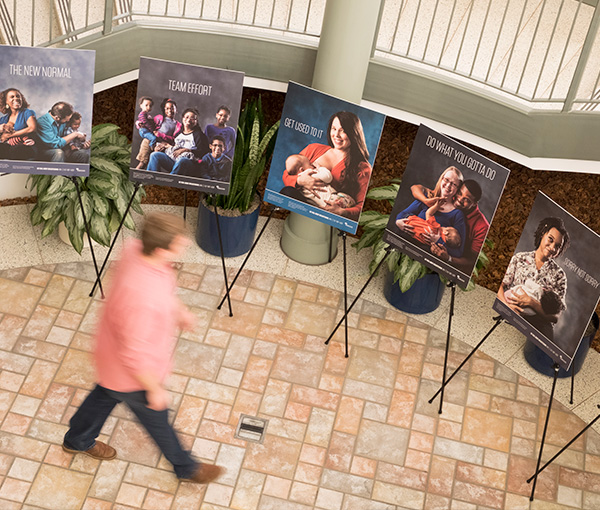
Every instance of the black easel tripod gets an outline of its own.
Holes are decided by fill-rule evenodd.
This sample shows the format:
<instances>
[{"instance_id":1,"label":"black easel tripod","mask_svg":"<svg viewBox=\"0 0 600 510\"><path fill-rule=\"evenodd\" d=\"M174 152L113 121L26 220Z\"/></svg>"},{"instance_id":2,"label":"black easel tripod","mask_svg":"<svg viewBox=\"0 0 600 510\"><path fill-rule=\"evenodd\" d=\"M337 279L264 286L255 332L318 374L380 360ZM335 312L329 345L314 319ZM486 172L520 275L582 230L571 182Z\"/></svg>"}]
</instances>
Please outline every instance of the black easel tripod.
<instances>
[{"instance_id":1,"label":"black easel tripod","mask_svg":"<svg viewBox=\"0 0 600 510\"><path fill-rule=\"evenodd\" d=\"M549 402L543 432L540 447L535 474L526 481L529 483L533 480L533 484L530 497L530 501L533 501L537 482L538 475L551 461L546 464L541 470L540 467L543 451L552 405L557 381L558 373L560 366L556 363L554 363L553 368L554 373L552 387L549 399Z\"/></svg>"},{"instance_id":2,"label":"black easel tripod","mask_svg":"<svg viewBox=\"0 0 600 510\"><path fill-rule=\"evenodd\" d=\"M386 253L357 295L348 308L347 303L347 294L346 243L346 233L342 233L343 238L344 262L344 303L345 313L335 327L325 342L325 345L328 345L332 338L344 321L346 325L345 328L346 335L345 336L345 357L348 357L348 342L347 319L350 312L362 294L374 277L391 252L392 248L389 246L385 249Z\"/></svg>"},{"instance_id":3,"label":"black easel tripod","mask_svg":"<svg viewBox=\"0 0 600 510\"><path fill-rule=\"evenodd\" d=\"M454 312L455 287L452 283L452 293L448 326L444 366L442 384L441 388L435 393L428 402L431 404L436 397L441 393L440 405L438 414L442 413L444 390L446 386L462 368L472 356L481 346L493 332L504 320L502 317L498 316L492 319L496 322L492 327L461 363L450 376L446 379L445 375L446 373L449 345L451 325L452 316Z\"/></svg>"},{"instance_id":4,"label":"black easel tripod","mask_svg":"<svg viewBox=\"0 0 600 510\"><path fill-rule=\"evenodd\" d=\"M136 182L134 185L134 191L129 201L122 218L120 223L116 231L106 256L102 265L99 272L97 270L97 277L89 296L93 297L96 287L96 285L100 285L101 295L104 299L104 295L102 291L101 281L101 277L118 237L131 206L140 186L140 184Z\"/></svg>"},{"instance_id":5,"label":"black easel tripod","mask_svg":"<svg viewBox=\"0 0 600 510\"><path fill-rule=\"evenodd\" d=\"M529 483L535 478L537 481L537 476L568 448L582 435L600 419L600 414L599 414L588 424L578 433L564 446L550 459L540 468L539 466L540 462L539 458L538 462L535 474L526 481ZM545 436L549 413L550 413L550 407L546 419L546 424L544 430L544 436L542 440L542 449ZM532 501L534 496L535 482L531 495L530 500ZM539 457L541 460L541 448ZM600 404L596 406L600 409ZM554 382L556 382L556 378L555 376Z\"/></svg>"},{"instance_id":6,"label":"black easel tripod","mask_svg":"<svg viewBox=\"0 0 600 510\"><path fill-rule=\"evenodd\" d=\"M104 294L102 286L100 280L100 274L97 263L93 247L89 229L89 225L86 217L78 181L76 176L69 177L73 182L76 189L81 210L84 224L90 249L95 270L97 277L95 282L98 282L102 298L104 298Z\"/></svg>"},{"instance_id":7,"label":"black easel tripod","mask_svg":"<svg viewBox=\"0 0 600 510\"><path fill-rule=\"evenodd\" d=\"M267 218L264 224L242 263L237 272L234 278L229 286L226 285L226 292L222 299L217 307L219 311L227 298L229 303L230 309L230 316L232 316L231 310L231 306L230 302L229 293L233 287L259 241L270 221L272 217L274 212L279 210L279 208L271 206L271 209ZM221 252L222 254L222 247ZM215 211L216 214L216 208Z\"/></svg>"}]
</instances>

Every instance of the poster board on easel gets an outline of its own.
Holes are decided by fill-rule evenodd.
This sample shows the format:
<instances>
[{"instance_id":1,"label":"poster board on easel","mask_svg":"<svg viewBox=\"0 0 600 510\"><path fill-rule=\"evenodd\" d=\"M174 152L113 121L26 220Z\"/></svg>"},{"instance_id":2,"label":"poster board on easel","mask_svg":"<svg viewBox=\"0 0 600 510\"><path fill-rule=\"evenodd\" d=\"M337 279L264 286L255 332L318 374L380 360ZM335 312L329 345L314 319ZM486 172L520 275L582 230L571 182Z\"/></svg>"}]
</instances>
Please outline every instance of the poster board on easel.
<instances>
[{"instance_id":1,"label":"poster board on easel","mask_svg":"<svg viewBox=\"0 0 600 510\"><path fill-rule=\"evenodd\" d=\"M597 262L600 249L600 236L590 229L542 192L538 192L533 206L507 270L493 306L496 311L550 357L563 369L569 370L574 357L581 342L590 319L600 299L600 269Z\"/></svg>"},{"instance_id":2,"label":"poster board on easel","mask_svg":"<svg viewBox=\"0 0 600 510\"><path fill-rule=\"evenodd\" d=\"M135 108L130 179L141 184L153 184L225 195L229 193L232 163L235 148L237 128L240 112L244 73L143 57L140 60L138 87ZM150 104L147 114L153 124L145 126L140 123L140 112ZM141 162L140 149L146 151L149 144L151 149L147 162ZM168 129L165 119L173 119L176 128ZM174 108L174 114L167 113L166 108ZM220 140L212 139L219 135Z\"/></svg>"},{"instance_id":3,"label":"poster board on easel","mask_svg":"<svg viewBox=\"0 0 600 510\"><path fill-rule=\"evenodd\" d=\"M383 239L395 248L428 267L462 288L466 288L481 251L509 175L508 169L447 136L421 124L414 142L411 152ZM433 212L429 209L437 201L441 204L438 211ZM422 235L427 230L438 238L434 239ZM429 226L423 223L430 214ZM410 223L417 226L404 226ZM419 189L423 196L419 197Z\"/></svg>"},{"instance_id":4,"label":"poster board on easel","mask_svg":"<svg viewBox=\"0 0 600 510\"><path fill-rule=\"evenodd\" d=\"M85 177L89 175L90 152L89 145L91 135L94 79L95 51L85 50L0 46L0 108L0 173L13 173Z\"/></svg>"},{"instance_id":5,"label":"poster board on easel","mask_svg":"<svg viewBox=\"0 0 600 510\"><path fill-rule=\"evenodd\" d=\"M290 82L288 88L264 197L264 201L352 234L356 233L385 119L385 115L299 84ZM314 187L310 179L319 180Z\"/></svg>"}]
</instances>

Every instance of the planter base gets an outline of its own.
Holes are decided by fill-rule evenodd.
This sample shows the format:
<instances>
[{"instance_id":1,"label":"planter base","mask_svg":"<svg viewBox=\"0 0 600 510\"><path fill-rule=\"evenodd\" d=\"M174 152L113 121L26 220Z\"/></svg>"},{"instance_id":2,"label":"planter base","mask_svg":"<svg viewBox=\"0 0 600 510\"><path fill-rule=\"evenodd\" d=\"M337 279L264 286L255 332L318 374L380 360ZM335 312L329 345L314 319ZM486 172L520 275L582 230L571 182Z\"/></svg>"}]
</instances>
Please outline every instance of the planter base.
<instances>
[{"instance_id":1,"label":"planter base","mask_svg":"<svg viewBox=\"0 0 600 510\"><path fill-rule=\"evenodd\" d=\"M284 230L281 239L281 250L291 259L302 264L313 265L320 265L328 263L336 257L338 244L337 231L329 226L319 222L292 212L287 218L284 223Z\"/></svg>"},{"instance_id":2,"label":"planter base","mask_svg":"<svg viewBox=\"0 0 600 510\"><path fill-rule=\"evenodd\" d=\"M567 371L562 368L559 369L557 377L562 378L570 376L577 373L581 368L590 348L593 339L600 325L600 321L598 316L595 312L591 319L591 324L593 325L592 332L584 336L574 357L571 365L571 369ZM553 368L554 362L550 356L549 356L536 345L527 340L524 347L524 356L529 365L538 372L551 377L555 376Z\"/></svg>"},{"instance_id":3,"label":"planter base","mask_svg":"<svg viewBox=\"0 0 600 510\"><path fill-rule=\"evenodd\" d=\"M440 304L444 292L445 286L437 274L433 273L427 274L423 277L417 280L407 292L401 292L398 284L393 282L393 273L387 271L384 284L384 296L389 303L396 308L402 311L413 314L425 314L434 311Z\"/></svg>"},{"instance_id":4,"label":"planter base","mask_svg":"<svg viewBox=\"0 0 600 510\"><path fill-rule=\"evenodd\" d=\"M254 240L260 209L259 205L260 201L257 199L257 207L248 214L237 216L225 216L219 215L219 221L224 257L234 257L242 255L249 251ZM198 209L198 222L196 232L196 241L200 248L211 255L220 256L221 252L219 242L219 235L214 210L207 207L201 199Z\"/></svg>"}]
</instances>

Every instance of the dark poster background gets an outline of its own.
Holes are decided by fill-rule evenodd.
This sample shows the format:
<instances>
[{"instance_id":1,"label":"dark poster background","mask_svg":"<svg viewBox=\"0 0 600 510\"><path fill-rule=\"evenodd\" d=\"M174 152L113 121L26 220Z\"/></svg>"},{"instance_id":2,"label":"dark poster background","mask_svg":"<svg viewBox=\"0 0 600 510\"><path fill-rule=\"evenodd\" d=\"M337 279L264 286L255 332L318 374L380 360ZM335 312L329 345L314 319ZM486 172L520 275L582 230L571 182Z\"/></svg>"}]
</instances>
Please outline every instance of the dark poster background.
<instances>
[{"instance_id":1,"label":"dark poster background","mask_svg":"<svg viewBox=\"0 0 600 510\"><path fill-rule=\"evenodd\" d=\"M564 369L568 370L593 312L600 297L600 271L598 267L598 253L600 253L600 237L543 193L539 191L514 254L535 250L534 234L541 220L547 217L558 217L562 219L570 238L570 246L558 257L553 260L566 272L567 288L565 298L566 308L560 315L554 327L553 340L547 337L504 303L497 298L494 304L494 309L544 351Z\"/></svg>"}]
</instances>

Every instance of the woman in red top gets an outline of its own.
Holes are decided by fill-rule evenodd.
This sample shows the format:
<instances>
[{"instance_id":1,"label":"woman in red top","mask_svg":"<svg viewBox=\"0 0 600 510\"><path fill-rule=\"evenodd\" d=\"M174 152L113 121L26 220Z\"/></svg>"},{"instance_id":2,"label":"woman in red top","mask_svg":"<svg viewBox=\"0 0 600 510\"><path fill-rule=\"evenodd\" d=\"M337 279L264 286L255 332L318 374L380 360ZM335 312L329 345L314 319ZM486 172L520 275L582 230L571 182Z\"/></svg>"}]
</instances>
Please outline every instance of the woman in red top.
<instances>
[{"instance_id":1,"label":"woman in red top","mask_svg":"<svg viewBox=\"0 0 600 510\"><path fill-rule=\"evenodd\" d=\"M372 169L368 161L369 155L360 119L352 112L341 111L332 115L328 123L327 140L329 145L316 143L310 144L299 153L304 156L316 167L326 167L331 171L333 178L330 184L336 191L345 193L355 199L355 205L348 208L343 208L329 201L323 210L357 221L362 209ZM316 191L324 189L327 184L313 176L316 170L293 175L286 169L283 174L284 187L279 193L306 203L306 198L300 190Z\"/></svg>"}]
</instances>

